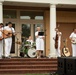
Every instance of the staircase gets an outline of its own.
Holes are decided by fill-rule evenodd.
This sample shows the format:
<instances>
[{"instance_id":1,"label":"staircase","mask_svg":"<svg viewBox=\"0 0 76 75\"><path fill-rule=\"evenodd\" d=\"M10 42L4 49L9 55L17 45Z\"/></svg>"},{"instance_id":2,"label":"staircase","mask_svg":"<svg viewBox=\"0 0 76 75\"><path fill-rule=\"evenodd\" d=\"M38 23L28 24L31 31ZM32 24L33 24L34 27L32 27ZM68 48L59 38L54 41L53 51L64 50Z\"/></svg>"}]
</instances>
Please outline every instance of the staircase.
<instances>
[{"instance_id":1,"label":"staircase","mask_svg":"<svg viewBox=\"0 0 76 75\"><path fill-rule=\"evenodd\" d=\"M7 59L9 58L5 59L0 59L0 74L19 74L32 73L45 73L56 72L57 70L57 59L53 59L43 58L39 59L33 58L15 58Z\"/></svg>"}]
</instances>

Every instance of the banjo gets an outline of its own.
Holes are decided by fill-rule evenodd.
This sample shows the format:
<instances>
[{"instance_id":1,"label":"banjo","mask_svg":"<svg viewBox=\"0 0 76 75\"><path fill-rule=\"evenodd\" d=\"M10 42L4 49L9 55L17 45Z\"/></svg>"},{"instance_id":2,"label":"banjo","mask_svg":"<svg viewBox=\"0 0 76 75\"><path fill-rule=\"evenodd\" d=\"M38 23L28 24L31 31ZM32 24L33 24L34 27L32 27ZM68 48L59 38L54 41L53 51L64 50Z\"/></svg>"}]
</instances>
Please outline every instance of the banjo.
<instances>
[{"instance_id":1,"label":"banjo","mask_svg":"<svg viewBox=\"0 0 76 75\"><path fill-rule=\"evenodd\" d=\"M67 39L63 41L64 45L64 47L62 49L62 56L69 57L71 55L68 47L67 46Z\"/></svg>"},{"instance_id":2,"label":"banjo","mask_svg":"<svg viewBox=\"0 0 76 75\"><path fill-rule=\"evenodd\" d=\"M72 38L71 42L72 44L76 44L76 37Z\"/></svg>"}]
</instances>

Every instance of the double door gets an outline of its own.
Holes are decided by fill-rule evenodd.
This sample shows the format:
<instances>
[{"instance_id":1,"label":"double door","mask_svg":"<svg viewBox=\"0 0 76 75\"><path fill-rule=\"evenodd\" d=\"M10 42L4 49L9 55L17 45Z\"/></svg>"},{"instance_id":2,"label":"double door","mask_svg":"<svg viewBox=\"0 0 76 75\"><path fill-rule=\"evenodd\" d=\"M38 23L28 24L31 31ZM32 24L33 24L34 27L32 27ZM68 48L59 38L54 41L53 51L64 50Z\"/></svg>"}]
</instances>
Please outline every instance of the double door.
<instances>
[{"instance_id":1,"label":"double door","mask_svg":"<svg viewBox=\"0 0 76 75\"><path fill-rule=\"evenodd\" d=\"M36 24L32 23L20 22L20 23L13 21L14 22L10 21L13 23L13 26L15 30L17 35L12 37L12 43L11 52L11 56L19 56L20 52L20 46L23 44L19 44L15 43L18 42L18 41L22 43L24 40L25 38L25 40L28 39L29 36L31 36L33 41L35 42L35 33L36 29L38 26L41 27L41 30L44 31L44 27L43 23L34 23ZM6 21L5 23L4 21L4 26L5 24L6 26L8 21Z\"/></svg>"}]
</instances>

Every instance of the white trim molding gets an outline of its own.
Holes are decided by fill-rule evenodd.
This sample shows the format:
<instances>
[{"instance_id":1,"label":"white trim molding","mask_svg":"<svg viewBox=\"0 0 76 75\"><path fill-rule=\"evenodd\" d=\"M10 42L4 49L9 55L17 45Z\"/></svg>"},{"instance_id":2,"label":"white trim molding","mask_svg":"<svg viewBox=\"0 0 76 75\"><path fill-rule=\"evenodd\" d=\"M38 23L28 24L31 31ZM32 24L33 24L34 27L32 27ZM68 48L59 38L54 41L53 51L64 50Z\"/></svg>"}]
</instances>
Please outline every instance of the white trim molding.
<instances>
[{"instance_id":1,"label":"white trim molding","mask_svg":"<svg viewBox=\"0 0 76 75\"><path fill-rule=\"evenodd\" d=\"M4 3L0 2L0 16L1 14L0 19L0 23L3 23L3 4Z\"/></svg>"}]
</instances>

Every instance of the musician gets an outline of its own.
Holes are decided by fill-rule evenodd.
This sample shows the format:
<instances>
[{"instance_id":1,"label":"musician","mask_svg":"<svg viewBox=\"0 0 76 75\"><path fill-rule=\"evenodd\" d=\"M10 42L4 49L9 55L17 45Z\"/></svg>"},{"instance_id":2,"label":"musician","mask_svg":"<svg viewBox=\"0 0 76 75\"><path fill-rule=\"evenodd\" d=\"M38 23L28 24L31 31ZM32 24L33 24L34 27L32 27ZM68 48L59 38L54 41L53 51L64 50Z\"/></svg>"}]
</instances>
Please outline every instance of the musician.
<instances>
[{"instance_id":1,"label":"musician","mask_svg":"<svg viewBox=\"0 0 76 75\"><path fill-rule=\"evenodd\" d=\"M76 40L75 42L76 38L76 27L72 33L71 33L70 37L69 37L72 43L72 56L75 57L76 57Z\"/></svg>"},{"instance_id":2,"label":"musician","mask_svg":"<svg viewBox=\"0 0 76 75\"><path fill-rule=\"evenodd\" d=\"M44 36L39 36L38 34L41 30L41 28L39 27L37 27L37 31L35 32L36 42L36 48L37 52L36 50L37 56L37 58L41 58L42 54L43 56L42 51L44 51Z\"/></svg>"},{"instance_id":3,"label":"musician","mask_svg":"<svg viewBox=\"0 0 76 75\"><path fill-rule=\"evenodd\" d=\"M29 36L28 40L25 41L32 43L31 44L32 46L33 42L33 41L31 36Z\"/></svg>"},{"instance_id":4,"label":"musician","mask_svg":"<svg viewBox=\"0 0 76 75\"><path fill-rule=\"evenodd\" d=\"M15 31L13 27L12 28L12 23L10 22L8 22L8 25L4 27L4 30L9 32L6 36L8 37L4 39L5 41L5 56L6 58L10 58L10 54L12 43L12 36L9 37L10 33L11 34L15 35Z\"/></svg>"},{"instance_id":5,"label":"musician","mask_svg":"<svg viewBox=\"0 0 76 75\"><path fill-rule=\"evenodd\" d=\"M3 54L3 39L2 41L3 35L2 36L3 27L3 23L0 23L0 60L2 58Z\"/></svg>"},{"instance_id":6,"label":"musician","mask_svg":"<svg viewBox=\"0 0 76 75\"><path fill-rule=\"evenodd\" d=\"M56 36L54 38L55 42L55 46L57 57L61 57L60 47L61 45L61 37L62 33L57 29L59 28L55 28L56 34Z\"/></svg>"}]
</instances>

